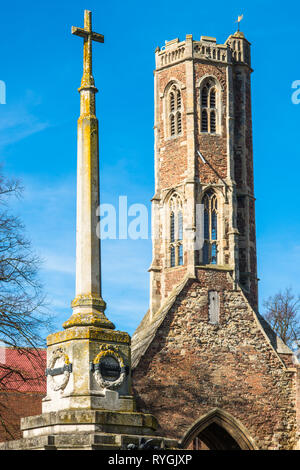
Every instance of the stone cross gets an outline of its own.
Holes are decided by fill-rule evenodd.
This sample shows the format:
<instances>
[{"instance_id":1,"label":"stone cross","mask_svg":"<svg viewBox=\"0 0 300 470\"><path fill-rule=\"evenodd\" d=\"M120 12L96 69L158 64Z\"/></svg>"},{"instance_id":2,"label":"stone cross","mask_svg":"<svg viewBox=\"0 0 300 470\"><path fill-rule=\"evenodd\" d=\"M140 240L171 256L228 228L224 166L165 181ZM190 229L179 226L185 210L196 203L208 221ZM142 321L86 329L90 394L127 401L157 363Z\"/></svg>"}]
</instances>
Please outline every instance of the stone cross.
<instances>
[{"instance_id":1,"label":"stone cross","mask_svg":"<svg viewBox=\"0 0 300 470\"><path fill-rule=\"evenodd\" d=\"M79 90L80 94L80 116L78 120L77 159L77 219L76 242L76 288L75 297L72 303L73 315L63 324L64 328L70 328L76 326L90 326L113 329L115 325L106 318L104 312L106 306L101 293L101 274L100 241L97 230L99 223L99 217L98 213L100 201L99 196L99 166L98 123L95 106L95 95L97 91L92 73L92 41L104 43L104 36L92 31L92 16L90 11L85 10L84 17L84 28L72 27L71 33L84 38L84 45L83 74Z\"/></svg>"},{"instance_id":2,"label":"stone cross","mask_svg":"<svg viewBox=\"0 0 300 470\"><path fill-rule=\"evenodd\" d=\"M83 66L83 81L82 85L94 85L94 81L92 75L92 41L104 43L104 36L100 34L96 33L92 31L92 15L91 11L85 10L84 15L84 29L72 26L71 33L84 38L84 43Z\"/></svg>"}]
</instances>

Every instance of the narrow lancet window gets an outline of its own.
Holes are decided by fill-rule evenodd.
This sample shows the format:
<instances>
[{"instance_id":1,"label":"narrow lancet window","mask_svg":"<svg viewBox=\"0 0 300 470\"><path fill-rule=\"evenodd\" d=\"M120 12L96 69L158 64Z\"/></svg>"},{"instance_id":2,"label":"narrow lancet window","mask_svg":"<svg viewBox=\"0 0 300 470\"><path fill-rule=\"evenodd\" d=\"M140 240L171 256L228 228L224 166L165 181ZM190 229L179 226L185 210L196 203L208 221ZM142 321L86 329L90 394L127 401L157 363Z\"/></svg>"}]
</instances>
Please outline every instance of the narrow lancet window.
<instances>
[{"instance_id":1,"label":"narrow lancet window","mask_svg":"<svg viewBox=\"0 0 300 470\"><path fill-rule=\"evenodd\" d=\"M201 131L204 132L208 132L208 123L207 110L205 109L206 110L202 110L201 128Z\"/></svg>"},{"instance_id":2,"label":"narrow lancet window","mask_svg":"<svg viewBox=\"0 0 300 470\"><path fill-rule=\"evenodd\" d=\"M171 136L175 135L176 130L175 129L175 117L176 116L172 115L170 117L170 130Z\"/></svg>"},{"instance_id":3,"label":"narrow lancet window","mask_svg":"<svg viewBox=\"0 0 300 470\"><path fill-rule=\"evenodd\" d=\"M204 206L203 218L204 234L204 242L202 250L202 264L218 264L218 211L217 198L215 194L212 190L208 190L205 194L202 202Z\"/></svg>"},{"instance_id":4,"label":"narrow lancet window","mask_svg":"<svg viewBox=\"0 0 300 470\"><path fill-rule=\"evenodd\" d=\"M209 264L209 245L207 241L204 241L203 250L203 264Z\"/></svg>"},{"instance_id":5,"label":"narrow lancet window","mask_svg":"<svg viewBox=\"0 0 300 470\"><path fill-rule=\"evenodd\" d=\"M173 85L168 95L168 114L169 130L169 134L171 137L179 135L182 133L182 99L181 92L178 88L177 85Z\"/></svg>"},{"instance_id":6,"label":"narrow lancet window","mask_svg":"<svg viewBox=\"0 0 300 470\"><path fill-rule=\"evenodd\" d=\"M210 116L210 131L211 133L215 133L216 131L216 118L215 111L211 111Z\"/></svg>"},{"instance_id":7,"label":"narrow lancet window","mask_svg":"<svg viewBox=\"0 0 300 470\"><path fill-rule=\"evenodd\" d=\"M201 102L201 106L203 107L207 107L208 101L208 91L207 87L205 87L202 89Z\"/></svg>"},{"instance_id":8,"label":"narrow lancet window","mask_svg":"<svg viewBox=\"0 0 300 470\"><path fill-rule=\"evenodd\" d=\"M175 216L173 212L172 211L170 218L170 238L171 242L175 242Z\"/></svg>"},{"instance_id":9,"label":"narrow lancet window","mask_svg":"<svg viewBox=\"0 0 300 470\"><path fill-rule=\"evenodd\" d=\"M178 265L181 265L179 266L183 265L183 248L182 244L178 246Z\"/></svg>"},{"instance_id":10,"label":"narrow lancet window","mask_svg":"<svg viewBox=\"0 0 300 470\"><path fill-rule=\"evenodd\" d=\"M179 90L177 92L177 109L181 108L181 94Z\"/></svg>"},{"instance_id":11,"label":"narrow lancet window","mask_svg":"<svg viewBox=\"0 0 300 470\"><path fill-rule=\"evenodd\" d=\"M183 224L182 211L179 211L178 214L178 239L181 240L183 239Z\"/></svg>"},{"instance_id":12,"label":"narrow lancet window","mask_svg":"<svg viewBox=\"0 0 300 470\"><path fill-rule=\"evenodd\" d=\"M170 219L170 242L169 246L170 260L170 267L180 266L184 264L183 249L183 218L182 203L180 198L178 194L174 194L171 198L169 203Z\"/></svg>"},{"instance_id":13,"label":"narrow lancet window","mask_svg":"<svg viewBox=\"0 0 300 470\"><path fill-rule=\"evenodd\" d=\"M173 246L171 246L171 251L170 249L171 255L171 267L174 267L176 264L175 249L175 247Z\"/></svg>"},{"instance_id":14,"label":"narrow lancet window","mask_svg":"<svg viewBox=\"0 0 300 470\"><path fill-rule=\"evenodd\" d=\"M215 108L216 104L216 98L215 89L211 89L210 94L210 108Z\"/></svg>"},{"instance_id":15,"label":"narrow lancet window","mask_svg":"<svg viewBox=\"0 0 300 470\"><path fill-rule=\"evenodd\" d=\"M175 99L174 94L172 91L170 94L170 110L171 112L175 110Z\"/></svg>"},{"instance_id":16,"label":"narrow lancet window","mask_svg":"<svg viewBox=\"0 0 300 470\"><path fill-rule=\"evenodd\" d=\"M211 264L217 264L217 248L216 243L212 243L211 248Z\"/></svg>"},{"instance_id":17,"label":"narrow lancet window","mask_svg":"<svg viewBox=\"0 0 300 470\"><path fill-rule=\"evenodd\" d=\"M217 102L218 92L216 86L216 82L214 78L208 78L200 90L200 117L201 123L200 127L202 132L214 134L218 131L217 125L218 123L218 109Z\"/></svg>"}]
</instances>

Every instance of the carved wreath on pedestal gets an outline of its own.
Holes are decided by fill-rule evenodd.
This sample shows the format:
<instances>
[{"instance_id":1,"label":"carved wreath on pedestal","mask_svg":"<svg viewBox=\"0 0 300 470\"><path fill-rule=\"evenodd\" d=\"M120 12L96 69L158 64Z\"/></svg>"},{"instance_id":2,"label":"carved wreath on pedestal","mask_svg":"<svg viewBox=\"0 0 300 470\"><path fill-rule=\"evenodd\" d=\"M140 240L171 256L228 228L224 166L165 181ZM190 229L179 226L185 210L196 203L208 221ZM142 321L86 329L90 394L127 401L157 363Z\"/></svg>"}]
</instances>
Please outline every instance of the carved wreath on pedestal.
<instances>
[{"instance_id":1,"label":"carved wreath on pedestal","mask_svg":"<svg viewBox=\"0 0 300 470\"><path fill-rule=\"evenodd\" d=\"M68 356L62 348L58 348L52 352L52 355L49 363L49 367L47 368L46 373L49 377L49 382L50 386L53 391L63 391L67 385L69 380L71 370L72 370L69 358ZM63 359L64 363L63 367L58 369L54 369L55 364L59 359ZM64 374L62 379L59 383L55 383L54 376L62 374L60 373Z\"/></svg>"},{"instance_id":2,"label":"carved wreath on pedestal","mask_svg":"<svg viewBox=\"0 0 300 470\"><path fill-rule=\"evenodd\" d=\"M113 390L117 389L121 386L125 379L127 371L123 358L119 351L119 348L109 345L100 345L100 351L93 361L92 368L96 382L103 389L108 389ZM119 377L115 380L107 380L103 377L103 373L101 365L101 361L103 367L103 359L111 357L119 365L112 370L118 369ZM111 366L106 366L108 370Z\"/></svg>"}]
</instances>

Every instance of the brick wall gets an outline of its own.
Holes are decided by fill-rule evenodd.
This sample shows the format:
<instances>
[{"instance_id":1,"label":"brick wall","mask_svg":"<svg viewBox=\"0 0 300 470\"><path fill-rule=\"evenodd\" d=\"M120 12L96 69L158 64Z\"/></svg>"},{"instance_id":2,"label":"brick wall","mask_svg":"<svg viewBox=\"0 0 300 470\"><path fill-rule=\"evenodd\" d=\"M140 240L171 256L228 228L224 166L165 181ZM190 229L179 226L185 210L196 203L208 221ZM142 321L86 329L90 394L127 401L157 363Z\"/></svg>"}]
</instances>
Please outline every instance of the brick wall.
<instances>
[{"instance_id":1,"label":"brick wall","mask_svg":"<svg viewBox=\"0 0 300 470\"><path fill-rule=\"evenodd\" d=\"M182 127L182 131L181 135L175 138L168 138L165 132L167 126L165 116L164 100L160 98L159 101L159 112L160 120L159 124L160 138L160 147L164 147L161 153L160 168L160 184L161 188L166 188L173 187L183 182L187 169L187 165L186 150L184 146L180 146L186 141L186 125L185 112L183 112ZM167 85L174 79L184 85L185 83L185 64L180 64L169 69L163 70L159 75L159 92L160 96L164 93ZM183 109L186 110L186 89L181 90L182 104Z\"/></svg>"},{"instance_id":2,"label":"brick wall","mask_svg":"<svg viewBox=\"0 0 300 470\"><path fill-rule=\"evenodd\" d=\"M197 147L205 157L210 164L204 164L198 154L196 157L196 174L200 179L202 184L219 183L221 178L226 180L227 174L227 129L226 125L227 115L227 93L226 70L226 66L222 65L217 67L212 65L200 63L195 63L194 66L195 81L196 85L195 108L197 118L196 121L196 143ZM219 111L221 114L221 131L220 135L206 134L200 132L200 116L199 114L200 108L198 104L200 101L200 93L197 85L200 79L206 76L211 76L216 77L221 86L221 105Z\"/></svg>"},{"instance_id":3,"label":"brick wall","mask_svg":"<svg viewBox=\"0 0 300 470\"><path fill-rule=\"evenodd\" d=\"M2 347L0 352L0 441L2 441L21 438L20 423L20 418L40 414L42 410L42 399L46 394L46 378L45 374L46 362L46 349Z\"/></svg>"},{"instance_id":4,"label":"brick wall","mask_svg":"<svg viewBox=\"0 0 300 470\"><path fill-rule=\"evenodd\" d=\"M16 392L0 392L0 442L22 438L22 434L20 428L20 419L24 417L42 414L42 399L45 395L44 393Z\"/></svg>"}]
</instances>

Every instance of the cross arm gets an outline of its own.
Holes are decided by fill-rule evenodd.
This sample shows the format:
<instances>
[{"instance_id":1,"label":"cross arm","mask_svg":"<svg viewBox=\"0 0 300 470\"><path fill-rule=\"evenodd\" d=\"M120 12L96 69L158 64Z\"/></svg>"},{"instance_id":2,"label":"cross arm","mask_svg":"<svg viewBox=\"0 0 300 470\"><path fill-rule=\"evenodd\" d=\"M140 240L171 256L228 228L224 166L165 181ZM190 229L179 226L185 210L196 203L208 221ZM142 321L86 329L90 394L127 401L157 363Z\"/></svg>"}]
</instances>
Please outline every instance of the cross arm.
<instances>
[{"instance_id":1,"label":"cross arm","mask_svg":"<svg viewBox=\"0 0 300 470\"><path fill-rule=\"evenodd\" d=\"M104 36L98 33L92 32L91 35L92 40L96 41L97 42L104 43Z\"/></svg>"},{"instance_id":2,"label":"cross arm","mask_svg":"<svg viewBox=\"0 0 300 470\"><path fill-rule=\"evenodd\" d=\"M72 26L71 33L73 34L84 38L88 36L88 32L85 30L81 28Z\"/></svg>"},{"instance_id":3,"label":"cross arm","mask_svg":"<svg viewBox=\"0 0 300 470\"><path fill-rule=\"evenodd\" d=\"M94 32L90 32L82 28L72 26L71 33L78 36L85 38L87 38L90 34L92 40L97 42L104 43L104 36L100 34Z\"/></svg>"}]
</instances>

